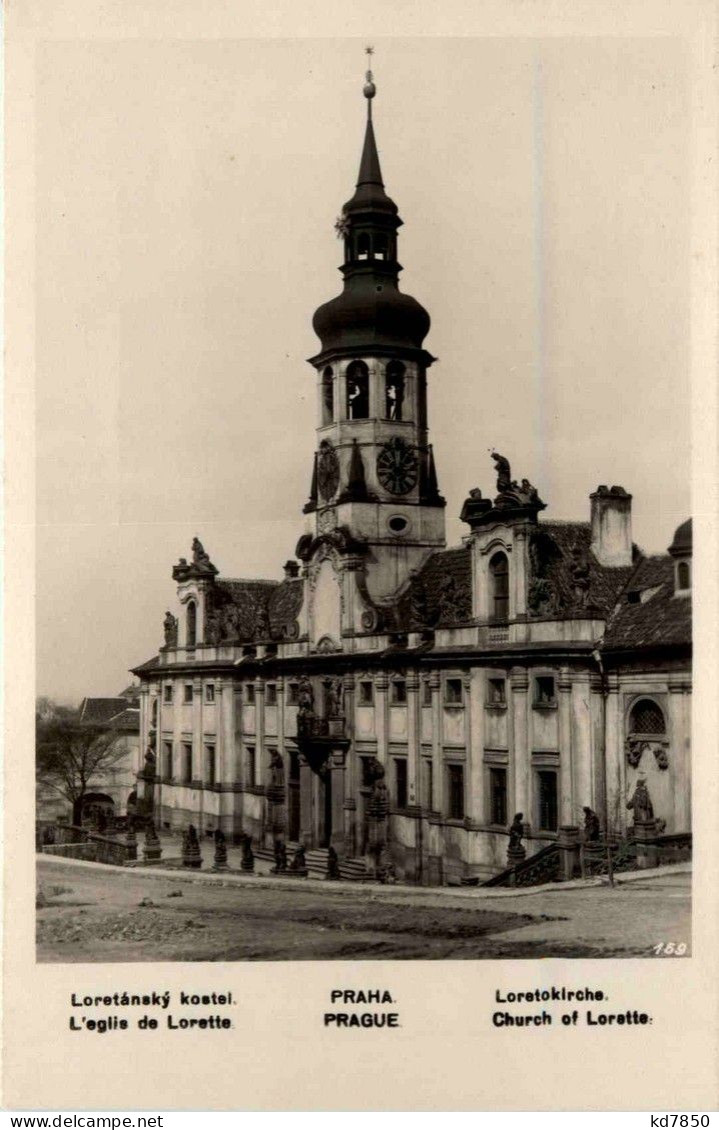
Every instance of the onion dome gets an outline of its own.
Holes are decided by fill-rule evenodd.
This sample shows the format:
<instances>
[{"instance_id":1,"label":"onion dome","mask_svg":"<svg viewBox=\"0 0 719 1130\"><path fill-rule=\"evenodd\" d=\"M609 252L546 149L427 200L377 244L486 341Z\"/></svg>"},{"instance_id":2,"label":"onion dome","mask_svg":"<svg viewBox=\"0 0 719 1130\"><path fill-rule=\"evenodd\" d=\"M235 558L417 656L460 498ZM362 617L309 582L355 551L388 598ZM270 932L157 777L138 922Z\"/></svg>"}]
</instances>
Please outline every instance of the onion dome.
<instances>
[{"instance_id":1,"label":"onion dome","mask_svg":"<svg viewBox=\"0 0 719 1130\"><path fill-rule=\"evenodd\" d=\"M683 554L690 553L692 549L692 519L690 518L678 526L674 534L673 540L668 550L669 554Z\"/></svg>"},{"instance_id":2,"label":"onion dome","mask_svg":"<svg viewBox=\"0 0 719 1130\"><path fill-rule=\"evenodd\" d=\"M344 241L344 264L340 269L344 277L344 288L341 294L318 308L313 319L313 326L322 344L322 352L313 362L323 361L328 353L350 353L375 347L404 350L422 350L422 343L429 330L430 320L428 313L414 298L399 291L398 278L401 267L397 259L397 232L402 223L396 205L385 192L373 126L371 110L376 91L371 71L367 71L364 93L368 108L366 128L357 184L354 194L345 204L335 228Z\"/></svg>"}]
</instances>

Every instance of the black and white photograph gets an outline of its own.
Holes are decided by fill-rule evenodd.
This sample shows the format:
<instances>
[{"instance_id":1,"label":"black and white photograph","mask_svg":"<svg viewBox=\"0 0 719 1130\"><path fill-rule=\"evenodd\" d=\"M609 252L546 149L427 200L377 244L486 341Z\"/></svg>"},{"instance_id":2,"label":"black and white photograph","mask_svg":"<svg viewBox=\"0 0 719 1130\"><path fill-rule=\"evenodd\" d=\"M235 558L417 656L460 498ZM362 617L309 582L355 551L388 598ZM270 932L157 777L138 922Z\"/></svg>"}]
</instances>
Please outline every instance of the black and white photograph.
<instances>
[{"instance_id":1,"label":"black and white photograph","mask_svg":"<svg viewBox=\"0 0 719 1130\"><path fill-rule=\"evenodd\" d=\"M39 70L38 199L40 242L51 251L38 291L37 951L40 962L86 962L644 957L691 954L692 519L690 506L688 73L683 52L664 43L480 41L340 41L76 46Z\"/></svg>"}]
</instances>

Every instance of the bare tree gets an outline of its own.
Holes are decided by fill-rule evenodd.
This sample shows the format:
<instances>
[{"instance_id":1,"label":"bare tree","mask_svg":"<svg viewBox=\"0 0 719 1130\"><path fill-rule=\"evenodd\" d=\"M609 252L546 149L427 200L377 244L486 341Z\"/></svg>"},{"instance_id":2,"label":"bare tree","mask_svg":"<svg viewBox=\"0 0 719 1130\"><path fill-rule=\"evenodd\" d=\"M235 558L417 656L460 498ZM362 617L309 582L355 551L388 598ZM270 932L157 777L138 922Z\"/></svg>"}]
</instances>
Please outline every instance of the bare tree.
<instances>
[{"instance_id":1,"label":"bare tree","mask_svg":"<svg viewBox=\"0 0 719 1130\"><path fill-rule=\"evenodd\" d=\"M126 755L123 746L118 740L119 733L106 725L80 722L77 713L62 710L58 712L44 712L36 714L36 772L38 782L62 796L72 805L72 821L76 826L81 823L84 798L90 789Z\"/></svg>"}]
</instances>

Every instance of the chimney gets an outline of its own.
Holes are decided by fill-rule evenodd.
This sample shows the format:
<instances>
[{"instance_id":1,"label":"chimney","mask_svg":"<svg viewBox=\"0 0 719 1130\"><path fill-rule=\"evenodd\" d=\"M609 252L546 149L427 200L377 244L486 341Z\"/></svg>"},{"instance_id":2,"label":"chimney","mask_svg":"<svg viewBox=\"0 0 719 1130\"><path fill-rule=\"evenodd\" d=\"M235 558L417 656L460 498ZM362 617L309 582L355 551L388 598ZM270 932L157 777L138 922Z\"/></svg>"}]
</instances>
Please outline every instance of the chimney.
<instances>
[{"instance_id":1,"label":"chimney","mask_svg":"<svg viewBox=\"0 0 719 1130\"><path fill-rule=\"evenodd\" d=\"M290 559L284 564L283 570L285 578L290 579L298 578L299 570L299 564L294 560Z\"/></svg>"},{"instance_id":2,"label":"chimney","mask_svg":"<svg viewBox=\"0 0 719 1130\"><path fill-rule=\"evenodd\" d=\"M610 490L606 485L601 485L590 495L591 507L591 550L600 564L607 567L631 567L633 554L631 524L631 504L632 496L620 486L612 486Z\"/></svg>"}]
</instances>

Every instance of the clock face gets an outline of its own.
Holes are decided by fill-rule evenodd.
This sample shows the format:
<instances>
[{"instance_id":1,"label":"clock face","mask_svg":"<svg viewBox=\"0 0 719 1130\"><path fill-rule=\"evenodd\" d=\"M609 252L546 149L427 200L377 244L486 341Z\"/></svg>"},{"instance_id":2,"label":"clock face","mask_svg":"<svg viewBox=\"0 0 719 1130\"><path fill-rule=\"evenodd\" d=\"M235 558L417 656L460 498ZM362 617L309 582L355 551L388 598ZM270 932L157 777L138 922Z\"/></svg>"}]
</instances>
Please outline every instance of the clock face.
<instances>
[{"instance_id":1,"label":"clock face","mask_svg":"<svg viewBox=\"0 0 719 1130\"><path fill-rule=\"evenodd\" d=\"M395 437L383 446L377 458L377 473L379 481L383 488L393 495L400 495L408 493L417 483L419 470L416 452L399 437Z\"/></svg>"},{"instance_id":2,"label":"clock face","mask_svg":"<svg viewBox=\"0 0 719 1130\"><path fill-rule=\"evenodd\" d=\"M336 491L339 484L340 472L339 461L335 450L327 441L323 441L320 447L318 458L317 477L319 491L323 499L328 500L332 498Z\"/></svg>"}]
</instances>

